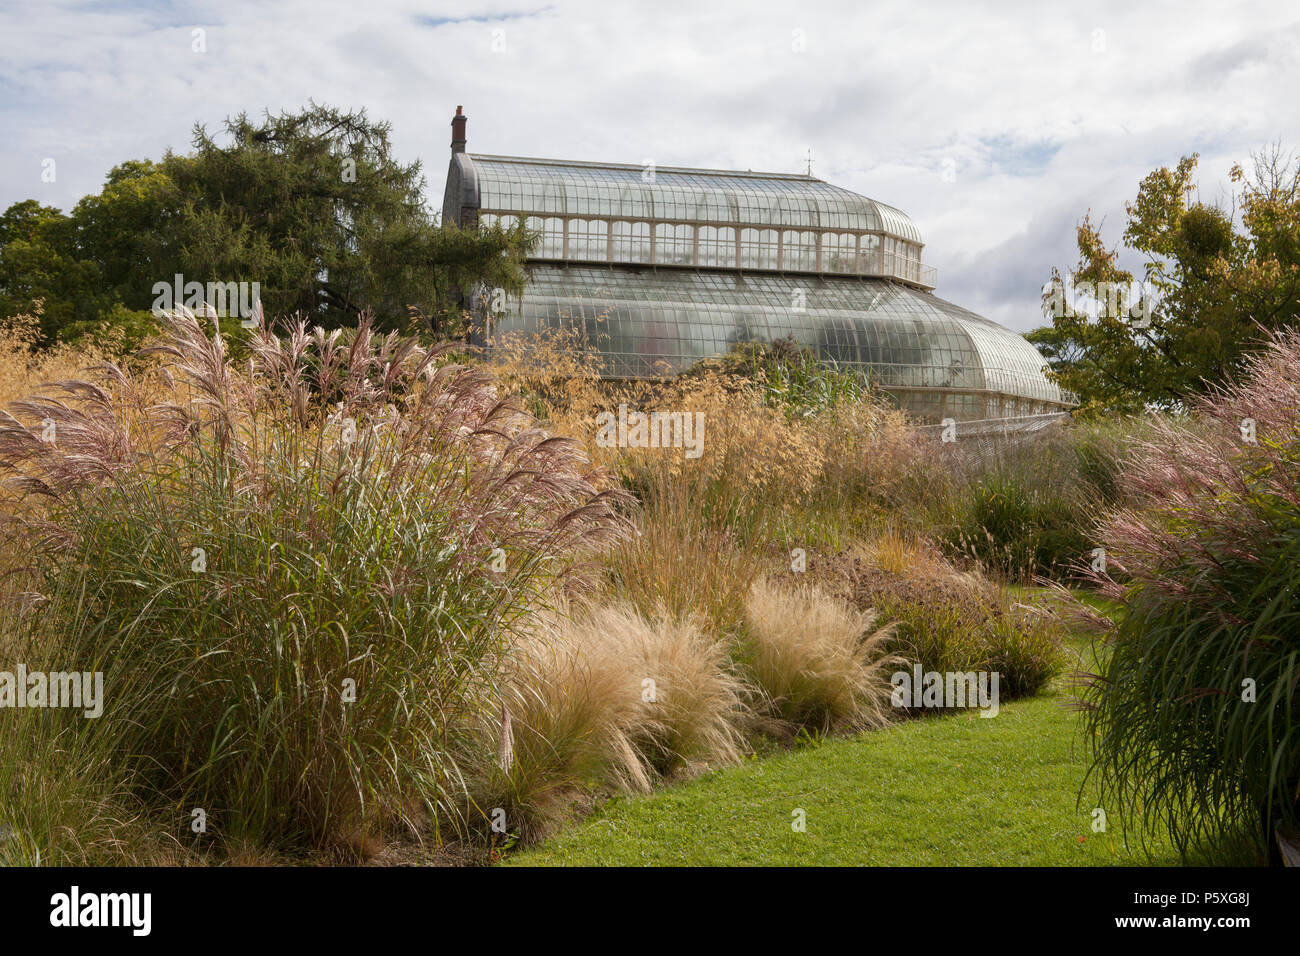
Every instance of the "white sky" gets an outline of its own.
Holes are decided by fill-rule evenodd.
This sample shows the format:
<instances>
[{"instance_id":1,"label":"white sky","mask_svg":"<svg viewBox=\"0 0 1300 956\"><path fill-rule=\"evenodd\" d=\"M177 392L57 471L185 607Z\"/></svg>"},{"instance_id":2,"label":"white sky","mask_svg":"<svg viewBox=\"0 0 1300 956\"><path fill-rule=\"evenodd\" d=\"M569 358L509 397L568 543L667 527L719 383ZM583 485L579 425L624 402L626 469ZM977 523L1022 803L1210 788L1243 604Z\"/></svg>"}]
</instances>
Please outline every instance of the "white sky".
<instances>
[{"instance_id":1,"label":"white sky","mask_svg":"<svg viewBox=\"0 0 1300 956\"><path fill-rule=\"evenodd\" d=\"M298 108L309 99L391 120L398 159L424 161L431 207L440 206L454 107L465 104L470 151L607 161L800 172L811 148L814 175L903 209L917 222L939 274L938 294L1023 331L1040 324L1037 295L1050 267L1074 262L1074 225L1089 208L1115 240L1142 175L1187 153L1200 152L1202 199L1227 197L1226 169L1272 141L1300 150L1300 8L1287 2L1259 3L1000 3L624 2L505 0L501 3L309 0L142 3L0 1L0 208L29 197L67 210L120 161L188 149L195 120L215 132L226 114ZM42 162L55 159L56 182L42 182ZM193 30L202 28L207 52L193 52Z\"/></svg>"}]
</instances>

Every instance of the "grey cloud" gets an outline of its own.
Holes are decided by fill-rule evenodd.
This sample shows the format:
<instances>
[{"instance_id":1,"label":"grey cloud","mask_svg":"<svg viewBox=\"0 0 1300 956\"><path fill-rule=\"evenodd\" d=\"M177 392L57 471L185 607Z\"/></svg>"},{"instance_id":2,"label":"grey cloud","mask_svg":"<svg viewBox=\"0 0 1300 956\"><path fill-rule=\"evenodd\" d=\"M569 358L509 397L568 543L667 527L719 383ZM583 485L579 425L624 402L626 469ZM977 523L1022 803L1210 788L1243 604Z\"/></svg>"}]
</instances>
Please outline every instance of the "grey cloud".
<instances>
[{"instance_id":1,"label":"grey cloud","mask_svg":"<svg viewBox=\"0 0 1300 956\"><path fill-rule=\"evenodd\" d=\"M403 0L359 8L342 0L292 0L272 6L241 0L133 9L53 0L0 10L0 208L27 197L68 208L122 160L187 149L195 119L214 128L227 113L295 108L312 98L390 119L398 158L424 161L431 205L440 203L453 109L461 103L470 115L470 150L604 160L797 171L812 147L815 174L903 209L917 221L940 275L938 293L1021 329L1038 323L1037 290L1051 265L1073 262L1074 223L1089 207L1118 225L1143 173L1196 149L1214 171L1273 140L1300 146L1300 119L1290 102L1300 82L1300 33L1289 14L1270 3L1244 4L1229 22L1208 2L1187 4L1177 20L1125 0L1104 0L1070 17L1045 17L1027 0L1014 10L979 11L964 3L868 10L852 0L818 6L757 1L728 9L679 0L635 7L585 0L475 2ZM190 54L189 30L207 24L207 58ZM57 184L40 183L40 160L53 154L60 164ZM504 24L507 52L491 52L491 29ZM1107 52L1089 49L1093 29L1106 30ZM955 163L957 182L940 180L944 160ZM791 49L794 29L805 31L805 52ZM1220 79L1193 87L1190 72Z\"/></svg>"},{"instance_id":2,"label":"grey cloud","mask_svg":"<svg viewBox=\"0 0 1300 956\"><path fill-rule=\"evenodd\" d=\"M1269 45L1263 37L1254 36L1196 57L1188 66L1187 73L1196 83L1207 84L1221 82L1225 75L1249 65L1264 61L1269 53Z\"/></svg>"}]
</instances>

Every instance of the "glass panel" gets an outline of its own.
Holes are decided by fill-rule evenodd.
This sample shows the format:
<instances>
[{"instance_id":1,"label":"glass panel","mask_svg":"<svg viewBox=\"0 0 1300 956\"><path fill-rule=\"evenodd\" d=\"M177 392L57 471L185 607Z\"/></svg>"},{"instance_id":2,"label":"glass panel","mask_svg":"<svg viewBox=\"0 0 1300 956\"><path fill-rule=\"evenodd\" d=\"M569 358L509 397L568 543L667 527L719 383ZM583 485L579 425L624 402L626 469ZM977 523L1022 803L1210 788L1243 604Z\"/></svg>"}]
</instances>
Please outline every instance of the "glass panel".
<instances>
[{"instance_id":1,"label":"glass panel","mask_svg":"<svg viewBox=\"0 0 1300 956\"><path fill-rule=\"evenodd\" d=\"M817 234L813 232L801 232L787 231L782 234L783 250L783 268L792 271L812 271L816 268L817 250Z\"/></svg>"},{"instance_id":2,"label":"glass panel","mask_svg":"<svg viewBox=\"0 0 1300 956\"><path fill-rule=\"evenodd\" d=\"M698 251L698 266L735 267L735 230L728 227L719 228L710 226L699 227Z\"/></svg>"},{"instance_id":3,"label":"glass panel","mask_svg":"<svg viewBox=\"0 0 1300 956\"><path fill-rule=\"evenodd\" d=\"M660 264L694 266L694 228L687 225L676 225L668 223L661 223L656 226L656 262Z\"/></svg>"},{"instance_id":4,"label":"glass panel","mask_svg":"<svg viewBox=\"0 0 1300 956\"><path fill-rule=\"evenodd\" d=\"M542 235L538 245L534 247L534 255L542 258L555 259L564 258L564 220L555 216L542 220L541 227Z\"/></svg>"},{"instance_id":5,"label":"glass panel","mask_svg":"<svg viewBox=\"0 0 1300 956\"><path fill-rule=\"evenodd\" d=\"M776 270L778 266L778 234L777 230L748 228L741 231L742 268L764 270Z\"/></svg>"},{"instance_id":6,"label":"glass panel","mask_svg":"<svg viewBox=\"0 0 1300 956\"><path fill-rule=\"evenodd\" d=\"M614 221L613 226L613 262L641 262L646 263L650 262L649 245L650 230L648 223L640 222Z\"/></svg>"},{"instance_id":7,"label":"glass panel","mask_svg":"<svg viewBox=\"0 0 1300 956\"><path fill-rule=\"evenodd\" d=\"M919 246L922 239L914 224L901 211L833 185L797 175L659 168L652 183L643 181L643 167L537 161L471 155L479 186L481 209L493 212L511 211L574 216L605 215L647 220L696 221L713 225L786 226L799 230L813 228L841 232L885 232Z\"/></svg>"},{"instance_id":8,"label":"glass panel","mask_svg":"<svg viewBox=\"0 0 1300 956\"><path fill-rule=\"evenodd\" d=\"M601 220L590 220L574 219L569 222L569 258L576 260L605 261L608 253L607 244L608 224Z\"/></svg>"},{"instance_id":9,"label":"glass panel","mask_svg":"<svg viewBox=\"0 0 1300 956\"><path fill-rule=\"evenodd\" d=\"M867 279L826 277L814 283L805 278L767 274L734 275L671 270L654 274L581 267L565 268L534 265L526 293L497 324L496 333L572 325L603 355L607 374L647 375L687 366L703 356L719 354L737 341L769 341L790 334L826 359L865 370L880 385L896 390L903 407L926 419L945 413L964 420L990 417L990 397L999 397L998 414L1060 408L1062 392L1042 374L1042 356L1020 336L963 309L899 284ZM627 243L636 244L635 224L627 223ZM803 293L803 307L796 309L797 291Z\"/></svg>"}]
</instances>

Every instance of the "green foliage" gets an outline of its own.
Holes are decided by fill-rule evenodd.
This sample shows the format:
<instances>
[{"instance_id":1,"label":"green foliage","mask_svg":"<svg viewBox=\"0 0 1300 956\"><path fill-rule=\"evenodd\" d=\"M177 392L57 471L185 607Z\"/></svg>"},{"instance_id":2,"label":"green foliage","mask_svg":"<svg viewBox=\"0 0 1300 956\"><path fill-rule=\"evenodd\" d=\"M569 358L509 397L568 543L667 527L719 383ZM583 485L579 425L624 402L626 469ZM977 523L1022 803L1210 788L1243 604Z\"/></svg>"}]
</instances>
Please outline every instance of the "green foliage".
<instances>
[{"instance_id":1,"label":"green foliage","mask_svg":"<svg viewBox=\"0 0 1300 956\"><path fill-rule=\"evenodd\" d=\"M1061 649L1066 633L1062 617L1047 608L1021 603L1007 590L978 573L959 570L930 545L887 538L876 543L866 562L857 562L852 574L854 602L860 607L870 607L897 629L897 652L907 661L921 665L924 671L950 672L997 671L1000 676L1000 694L1006 699L1032 694L1042 689L1064 664Z\"/></svg>"},{"instance_id":2,"label":"green foliage","mask_svg":"<svg viewBox=\"0 0 1300 956\"><path fill-rule=\"evenodd\" d=\"M97 314L108 305L109 296L103 294L99 268L94 263L80 259L75 252L75 223L55 208L42 206L33 199L14 204L0 216L0 315L9 316L31 312L37 300L42 300L42 333L48 337L70 322Z\"/></svg>"},{"instance_id":3,"label":"green foliage","mask_svg":"<svg viewBox=\"0 0 1300 956\"><path fill-rule=\"evenodd\" d=\"M1059 575L1080 562L1093 545L1087 531L1086 507L1073 500L1072 489L1030 484L996 467L989 474L967 488L957 530L950 532L946 543L954 550L964 552L978 559L984 566L1012 577L1031 576L1038 573Z\"/></svg>"},{"instance_id":4,"label":"green foliage","mask_svg":"<svg viewBox=\"0 0 1300 956\"><path fill-rule=\"evenodd\" d=\"M1144 258L1141 295L1129 293L1134 274L1118 266L1119 252L1104 245L1099 228L1085 215L1077 233L1079 260L1068 276L1071 287L1111 288L1117 295L1101 295L1094 311L1072 307L1061 292L1065 287L1061 272L1054 267L1043 305L1051 324L1030 334L1062 384L1080 394L1083 411L1136 412L1148 407L1176 410L1207 389L1234 380L1250 353L1265 343L1268 332L1295 322L1300 314L1300 170L1277 150L1255 158L1253 175L1233 167L1240 222L1220 208L1192 201L1197 156L1185 157L1174 167L1155 170L1142 181L1136 200L1126 206L1128 221L1122 244Z\"/></svg>"},{"instance_id":5,"label":"green foliage","mask_svg":"<svg viewBox=\"0 0 1300 956\"><path fill-rule=\"evenodd\" d=\"M148 311L154 302L153 284L163 280L170 285L176 272L184 273L187 265L184 250L190 239L181 220L182 197L167 164L135 159L112 168L100 193L85 196L74 208L69 219L76 256L94 267L102 297L133 312ZM93 313L79 312L80 322L112 321L105 308Z\"/></svg>"},{"instance_id":6,"label":"green foliage","mask_svg":"<svg viewBox=\"0 0 1300 956\"><path fill-rule=\"evenodd\" d=\"M59 339L70 344L90 344L106 354L119 355L134 354L159 332L159 324L152 312L128 309L119 303L114 303L98 320L81 320L65 323L59 331ZM237 324L237 320L223 320L227 324Z\"/></svg>"},{"instance_id":7,"label":"green foliage","mask_svg":"<svg viewBox=\"0 0 1300 956\"><path fill-rule=\"evenodd\" d=\"M921 665L923 671L952 672L998 672L1000 697L1008 700L1035 694L1065 666L1060 644L1065 633L1058 623L1042 610L983 595L963 594L958 590L946 596L904 593L879 598L878 607L882 617L897 625L901 655Z\"/></svg>"},{"instance_id":8,"label":"green foliage","mask_svg":"<svg viewBox=\"0 0 1300 956\"><path fill-rule=\"evenodd\" d=\"M379 327L406 326L408 305L416 306L430 333L456 333L457 292L473 280L514 292L522 290L522 231L441 229L424 208L419 162L403 166L392 157L387 123L371 123L364 112L348 113L313 105L302 112L269 117L255 124L243 114L225 123L226 144L219 144L201 127L195 127L193 156L169 156L164 164L182 195L181 225L188 274L261 282L264 306L270 314L301 314L328 327L345 323L363 309L375 313Z\"/></svg>"},{"instance_id":9,"label":"green foliage","mask_svg":"<svg viewBox=\"0 0 1300 956\"><path fill-rule=\"evenodd\" d=\"M1096 420L1063 425L1038 438L1008 445L986 460L954 469L953 478L931 506L936 537L950 554L974 558L987 569L1009 579L1027 581L1041 575L1058 579L1075 577L1098 545L1094 527L1101 512L1119 503L1121 492L1118 483L1126 442L1141 434L1145 427L1137 420L1114 422Z\"/></svg>"},{"instance_id":10,"label":"green foliage","mask_svg":"<svg viewBox=\"0 0 1300 956\"><path fill-rule=\"evenodd\" d=\"M810 352L803 352L799 361L773 363L762 383L765 398L769 403L785 409L788 413L805 417L822 413L840 404L861 401L868 392L859 373L817 361Z\"/></svg>"},{"instance_id":11,"label":"green foliage","mask_svg":"<svg viewBox=\"0 0 1300 956\"><path fill-rule=\"evenodd\" d=\"M377 326L450 338L462 333L460 292L482 284L517 294L523 287L522 257L531 237L523 227L470 230L440 225L424 205L420 163L400 164L391 154L388 124L370 121L364 111L346 113L315 104L253 122L244 113L225 122L222 142L197 125L190 155L167 153L160 161L130 160L112 169L101 192L83 198L68 216L30 200L13 205L0 219L0 314L29 310L32 299L45 298L43 329L46 337L76 338L99 326L125 324L117 334L129 342L142 330L132 314L158 307L158 283L170 288L178 273L188 282L257 283L266 315L299 314L330 329L353 323L362 311L374 315Z\"/></svg>"},{"instance_id":12,"label":"green foliage","mask_svg":"<svg viewBox=\"0 0 1300 956\"><path fill-rule=\"evenodd\" d=\"M1103 540L1116 576L1098 575L1104 596L1123 603L1123 614L1108 641L1109 655L1088 687L1089 737L1094 746L1094 779L1102 799L1160 821L1183 851L1245 835L1261 849L1271 844L1273 827L1300 828L1300 558L1300 383L1300 340L1293 332L1250 361L1240 385L1199 404L1200 426L1166 423L1138 447L1126 465L1123 482L1131 501L1105 523ZM1257 423L1256 443L1242 441L1242 420L1248 418Z\"/></svg>"},{"instance_id":13,"label":"green foliage","mask_svg":"<svg viewBox=\"0 0 1300 956\"><path fill-rule=\"evenodd\" d=\"M756 342L739 343L720 358L699 362L679 377L682 382L719 374L735 388L757 388L767 404L781 408L793 417L806 417L823 413L841 404L861 401L870 392L861 373L818 360L814 352L802 346L791 335L768 343Z\"/></svg>"},{"instance_id":14,"label":"green foliage","mask_svg":"<svg viewBox=\"0 0 1300 956\"><path fill-rule=\"evenodd\" d=\"M223 341L183 315L164 317L166 372L146 382L124 376L66 388L67 400L32 399L0 431L0 462L44 506L9 526L5 554L37 554L21 580L38 602L2 638L18 645L19 660L50 662L50 670L103 671L108 702L97 721L64 711L60 731L78 738L72 752L104 753L136 799L153 808L204 807L210 840L297 848L398 826L420 834L441 823L463 824L463 765L480 763L478 725L499 706L499 682L517 617L542 603L539 591L565 580L578 550L621 528L574 447L529 428L531 421L500 402L487 377L394 337L378 339L364 321L344 348L337 334L293 328L287 340L251 335L244 364L228 366ZM185 820L173 814L173 836L193 841ZM36 438L46 419L58 429L55 443ZM496 547L505 557L499 574L489 564Z\"/></svg>"}]
</instances>

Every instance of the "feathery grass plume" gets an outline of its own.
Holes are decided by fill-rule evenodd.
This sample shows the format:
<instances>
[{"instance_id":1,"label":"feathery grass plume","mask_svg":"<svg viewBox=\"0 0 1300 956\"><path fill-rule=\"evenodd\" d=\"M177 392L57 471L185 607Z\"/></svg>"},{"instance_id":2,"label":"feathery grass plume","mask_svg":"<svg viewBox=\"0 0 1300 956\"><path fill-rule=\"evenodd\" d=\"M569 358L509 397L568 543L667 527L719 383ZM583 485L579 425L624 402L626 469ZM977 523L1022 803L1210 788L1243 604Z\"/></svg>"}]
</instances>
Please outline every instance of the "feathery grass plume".
<instances>
[{"instance_id":1,"label":"feathery grass plume","mask_svg":"<svg viewBox=\"0 0 1300 956\"><path fill-rule=\"evenodd\" d=\"M755 582L745 605L745 633L737 656L767 699L773 713L796 727L819 731L874 728L887 724L890 687L887 670L900 660L887 651L894 627L875 628L875 613L858 611L810 584L787 589L762 578Z\"/></svg>"},{"instance_id":2,"label":"feathery grass plume","mask_svg":"<svg viewBox=\"0 0 1300 956\"><path fill-rule=\"evenodd\" d=\"M646 731L638 735L638 744L653 769L660 774L687 773L704 766L738 762L742 745L741 726L748 719L746 688L732 672L726 644L713 638L698 619L676 616L661 608L647 620L628 605L598 606L580 618L578 626L586 631L586 642L601 641L613 657L624 662L639 694L646 719Z\"/></svg>"},{"instance_id":3,"label":"feathery grass plume","mask_svg":"<svg viewBox=\"0 0 1300 956\"><path fill-rule=\"evenodd\" d=\"M649 792L653 774L635 739L647 730L636 691L629 682L625 663L573 642L568 620L561 614L535 615L512 660L512 679L504 686L502 715L510 714L511 758L508 764L482 764L471 777L470 798L478 814L488 819L496 831L514 834L525 843L536 842L569 817L598 788L632 792ZM485 740L497 739L504 728L495 721L484 721L481 732Z\"/></svg>"},{"instance_id":4,"label":"feathery grass plume","mask_svg":"<svg viewBox=\"0 0 1300 956\"><path fill-rule=\"evenodd\" d=\"M191 312L163 315L164 339L149 351L160 364L144 377L106 364L99 382L64 382L13 406L0 422L0 466L19 493L45 502L20 514L8 529L33 555L27 583L43 600L23 624L33 633L58 633L63 668L104 670L108 701L102 719L72 724L104 745L130 772L133 792L155 805L204 808L214 836L289 845L322 842L342 833L463 821L462 763L479 744L474 730L484 710L496 707L511 631L533 603L579 576L591 555L625 535L624 494L588 462L579 443L550 435L498 393L487 372L444 361L445 351L374 333L368 317L350 332L309 329L299 320L281 336L263 325L250 334L245 363L233 364L221 335L207 335Z\"/></svg>"},{"instance_id":5,"label":"feathery grass plume","mask_svg":"<svg viewBox=\"0 0 1300 956\"><path fill-rule=\"evenodd\" d=\"M731 531L714 527L698 506L698 484L685 478L663 478L646 492L646 501L636 533L611 549L606 556L607 592L613 597L631 602L646 616L656 616L662 609L673 616L702 618L714 636L720 638L736 633L741 626L745 597L761 566L760 558Z\"/></svg>"},{"instance_id":6,"label":"feathery grass plume","mask_svg":"<svg viewBox=\"0 0 1300 956\"><path fill-rule=\"evenodd\" d=\"M1120 480L1129 506L1108 514L1099 531L1107 555L1106 572L1091 572L1104 597L1123 604L1118 626L1108 635L1101 672L1091 680L1084 699L1095 756L1090 776L1105 800L1165 825L1184 854L1245 836L1263 851L1277 825L1294 831L1300 824L1300 473L1300 332L1275 336L1268 348L1253 357L1238 383L1198 401L1188 422L1158 420L1128 458Z\"/></svg>"},{"instance_id":7,"label":"feathery grass plume","mask_svg":"<svg viewBox=\"0 0 1300 956\"><path fill-rule=\"evenodd\" d=\"M646 793L656 778L738 761L748 715L746 689L732 672L725 645L709 637L693 622L661 614L648 620L626 603L582 607L536 617L513 658L516 671L506 697L513 735L512 760L508 769L497 767L484 774L479 800L483 807L505 808L508 827L528 842L538 839L579 805L585 795L599 788Z\"/></svg>"}]
</instances>

